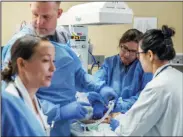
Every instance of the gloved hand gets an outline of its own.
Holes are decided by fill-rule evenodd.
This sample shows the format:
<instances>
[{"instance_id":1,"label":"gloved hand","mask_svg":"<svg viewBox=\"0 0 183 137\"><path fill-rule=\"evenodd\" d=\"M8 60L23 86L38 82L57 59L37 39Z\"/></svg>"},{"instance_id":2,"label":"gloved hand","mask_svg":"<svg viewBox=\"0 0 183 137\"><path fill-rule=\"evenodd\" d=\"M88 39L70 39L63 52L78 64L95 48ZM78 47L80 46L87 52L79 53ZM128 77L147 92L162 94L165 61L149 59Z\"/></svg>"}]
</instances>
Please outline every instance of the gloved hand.
<instances>
[{"instance_id":1,"label":"gloved hand","mask_svg":"<svg viewBox=\"0 0 183 137\"><path fill-rule=\"evenodd\" d=\"M123 106L123 101L121 96L120 99L119 97L112 112L122 112Z\"/></svg>"},{"instance_id":2,"label":"gloved hand","mask_svg":"<svg viewBox=\"0 0 183 137\"><path fill-rule=\"evenodd\" d=\"M112 129L112 131L116 131L115 130L119 125L119 121L114 119L115 118L111 118L110 121L110 126Z\"/></svg>"},{"instance_id":3,"label":"gloved hand","mask_svg":"<svg viewBox=\"0 0 183 137\"><path fill-rule=\"evenodd\" d=\"M87 92L87 97L91 105L92 103L92 105L96 102L100 102L104 104L104 102L101 95L99 93L95 92L89 92L88 94Z\"/></svg>"},{"instance_id":4,"label":"gloved hand","mask_svg":"<svg viewBox=\"0 0 183 137\"><path fill-rule=\"evenodd\" d=\"M108 105L109 101L112 100L117 100L117 94L114 90L113 88L107 86L103 86L105 87L101 88L100 92L99 92L103 99L105 104Z\"/></svg>"},{"instance_id":5,"label":"gloved hand","mask_svg":"<svg viewBox=\"0 0 183 137\"><path fill-rule=\"evenodd\" d=\"M84 106L91 106L90 104L83 102L79 102L75 101L73 102L68 104L62 107L61 108L60 113L61 111L60 115L61 119L68 120L77 119L81 119L85 117L87 113L86 107L85 109Z\"/></svg>"},{"instance_id":6,"label":"gloved hand","mask_svg":"<svg viewBox=\"0 0 183 137\"><path fill-rule=\"evenodd\" d=\"M104 104L98 101L97 101L92 105L93 109L93 119L99 119L103 117L105 112L106 112L107 108L103 105Z\"/></svg>"}]
</instances>

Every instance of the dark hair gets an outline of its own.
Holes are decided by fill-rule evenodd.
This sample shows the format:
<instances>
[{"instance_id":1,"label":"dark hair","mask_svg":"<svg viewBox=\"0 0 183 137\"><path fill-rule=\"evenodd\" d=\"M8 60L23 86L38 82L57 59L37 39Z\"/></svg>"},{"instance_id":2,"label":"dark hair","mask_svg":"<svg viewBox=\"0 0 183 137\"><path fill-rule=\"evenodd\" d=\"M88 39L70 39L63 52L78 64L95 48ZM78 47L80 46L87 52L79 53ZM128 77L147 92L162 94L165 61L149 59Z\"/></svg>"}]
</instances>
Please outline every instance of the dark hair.
<instances>
[{"instance_id":1,"label":"dark hair","mask_svg":"<svg viewBox=\"0 0 183 137\"><path fill-rule=\"evenodd\" d=\"M174 58L176 53L173 47L173 43L171 37L174 36L175 32L173 28L169 28L167 25L163 25L162 28L162 30L158 29L154 29L148 30L142 37L142 41L141 48L144 52L148 52L146 51L150 50L155 54L157 55L160 60L170 60Z\"/></svg>"},{"instance_id":2,"label":"dark hair","mask_svg":"<svg viewBox=\"0 0 183 137\"><path fill-rule=\"evenodd\" d=\"M128 30L124 33L120 39L119 43L119 47L121 43L124 43L132 41L138 43L140 40L143 34L143 33L136 29L130 29Z\"/></svg>"},{"instance_id":3,"label":"dark hair","mask_svg":"<svg viewBox=\"0 0 183 137\"><path fill-rule=\"evenodd\" d=\"M49 41L45 38L41 38L36 36L30 35L26 35L16 40L14 44L12 45L11 52L11 58L9 62L7 67L1 72L2 80L6 81L7 82L12 81L12 76L18 73L17 60L20 57L26 60L29 60L31 58L35 51L35 49L39 44L42 41Z\"/></svg>"}]
</instances>

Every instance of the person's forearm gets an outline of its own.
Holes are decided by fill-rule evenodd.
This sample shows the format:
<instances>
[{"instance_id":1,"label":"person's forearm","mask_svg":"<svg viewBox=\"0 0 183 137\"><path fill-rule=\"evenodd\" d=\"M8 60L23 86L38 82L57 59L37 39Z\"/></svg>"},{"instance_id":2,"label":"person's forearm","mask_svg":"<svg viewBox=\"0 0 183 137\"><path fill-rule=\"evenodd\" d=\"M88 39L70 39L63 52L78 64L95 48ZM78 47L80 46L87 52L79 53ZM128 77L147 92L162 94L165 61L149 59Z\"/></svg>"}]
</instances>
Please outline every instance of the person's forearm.
<instances>
[{"instance_id":1,"label":"person's forearm","mask_svg":"<svg viewBox=\"0 0 183 137\"><path fill-rule=\"evenodd\" d=\"M99 92L101 88L105 85L105 81L102 81L94 79L94 77L92 75L88 74L81 68L80 68L77 73L76 76L76 86L77 90L84 92L88 92L92 91Z\"/></svg>"},{"instance_id":2,"label":"person's forearm","mask_svg":"<svg viewBox=\"0 0 183 137\"><path fill-rule=\"evenodd\" d=\"M60 105L56 105L46 100L40 100L41 105L43 110L43 113L48 116L48 122L51 123L52 121L56 121L60 120L60 112L61 114L60 109Z\"/></svg>"}]
</instances>

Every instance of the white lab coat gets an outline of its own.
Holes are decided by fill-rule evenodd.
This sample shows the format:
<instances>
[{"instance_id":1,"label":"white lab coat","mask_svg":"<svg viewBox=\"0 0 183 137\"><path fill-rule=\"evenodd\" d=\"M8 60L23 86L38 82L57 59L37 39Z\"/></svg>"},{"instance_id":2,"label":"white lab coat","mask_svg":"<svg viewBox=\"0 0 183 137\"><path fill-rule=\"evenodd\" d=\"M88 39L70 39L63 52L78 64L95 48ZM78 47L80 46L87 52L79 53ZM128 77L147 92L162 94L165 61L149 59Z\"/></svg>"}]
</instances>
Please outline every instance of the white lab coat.
<instances>
[{"instance_id":1,"label":"white lab coat","mask_svg":"<svg viewBox=\"0 0 183 137\"><path fill-rule=\"evenodd\" d=\"M141 93L137 101L126 114L122 114L114 118L120 121L120 126L117 127L115 131L117 135L124 136L183 136L183 84L182 86L183 80L183 73L175 69L170 66L164 65L158 69L154 75L153 79L149 82Z\"/></svg>"},{"instance_id":2,"label":"white lab coat","mask_svg":"<svg viewBox=\"0 0 183 137\"><path fill-rule=\"evenodd\" d=\"M23 84L20 78L19 77L18 75L15 79L15 80L14 84L15 83L21 94L25 103L27 106L33 113L37 119L40 123L40 124L45 131L48 136L50 131L50 127L47 123L47 116L44 115L42 111L41 106L39 104L36 96L34 96L34 100L35 100L36 107L40 116L42 120L42 122L39 117L36 113L30 97L27 90ZM10 82L7 87L5 91L6 91L19 98L22 98L19 95L19 94L13 83L13 82Z\"/></svg>"}]
</instances>

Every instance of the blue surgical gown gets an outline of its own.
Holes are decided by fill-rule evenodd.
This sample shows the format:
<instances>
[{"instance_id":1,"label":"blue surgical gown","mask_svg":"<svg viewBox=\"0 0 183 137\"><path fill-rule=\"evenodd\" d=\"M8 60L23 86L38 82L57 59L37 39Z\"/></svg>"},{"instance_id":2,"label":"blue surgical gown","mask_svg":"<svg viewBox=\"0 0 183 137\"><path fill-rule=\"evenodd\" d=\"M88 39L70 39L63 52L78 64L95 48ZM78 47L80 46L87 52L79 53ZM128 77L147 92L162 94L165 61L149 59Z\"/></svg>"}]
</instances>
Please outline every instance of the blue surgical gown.
<instances>
[{"instance_id":1,"label":"blue surgical gown","mask_svg":"<svg viewBox=\"0 0 183 137\"><path fill-rule=\"evenodd\" d=\"M124 113L127 111L128 111L138 98L138 97L140 93L148 82L152 79L152 73L144 73L144 72L138 59L137 59L130 64L129 66L125 66L121 60L119 55L116 55L106 58L102 66L101 67L94 75L95 78L101 80L105 82L105 84L106 84L114 89L118 95L118 97L122 97L121 110L118 111Z\"/></svg>"},{"instance_id":2,"label":"blue surgical gown","mask_svg":"<svg viewBox=\"0 0 183 137\"><path fill-rule=\"evenodd\" d=\"M6 66L5 62L6 64L9 61L10 57L10 53L11 47L16 40L21 37L27 35L25 34L36 35L35 31L34 31L32 26L30 25L26 25L28 26L24 26L21 31L13 35L13 36L3 48L1 57L2 61L2 62L3 69L5 65ZM56 29L55 36L53 37L47 37L53 41L56 41L60 43L66 43L69 42L68 43L71 41L68 41L68 35L65 31L63 31L62 27L57 27Z\"/></svg>"},{"instance_id":3,"label":"blue surgical gown","mask_svg":"<svg viewBox=\"0 0 183 137\"><path fill-rule=\"evenodd\" d=\"M60 107L61 107L76 100L75 97L76 91L81 91L85 92L94 91L99 92L102 87L104 86L104 82L103 81L96 83L96 80L84 70L81 63L79 59L76 55L72 50L69 45L65 44L61 44L52 41L52 42L55 47L55 61L56 71L55 71L52 79L51 86L48 88L40 88L40 89L37 93L38 98L40 99L41 104L43 108L43 112L48 116L48 124L55 120L55 123L53 129L51 129L51 136L70 136L70 121L66 120L60 118ZM23 30L13 36L13 38L4 46L9 46L9 47L6 52L2 58L3 59L3 63L5 62L7 63L11 56L10 53L11 47L15 40L22 36L26 35L27 34L34 34L32 30L30 28L26 27ZM5 64L2 65L5 66Z\"/></svg>"},{"instance_id":4,"label":"blue surgical gown","mask_svg":"<svg viewBox=\"0 0 183 137\"><path fill-rule=\"evenodd\" d=\"M104 81L96 83L92 75L87 74L82 67L82 65L79 59L73 51L66 45L59 44L54 42L52 42L54 45L56 49L56 53L55 60L56 71L55 71L52 79L51 86L47 88L40 88L38 92L37 91L37 96L41 99L41 103L45 109L44 108L44 113L49 116L48 118L48 122L51 123L51 121L55 121L54 127L51 131L51 135L54 136L69 136L70 134L70 121L66 120L60 118L60 113L61 113L59 108L72 102L76 100L75 95L77 90L78 91L94 91L98 92L104 85Z\"/></svg>"},{"instance_id":5,"label":"blue surgical gown","mask_svg":"<svg viewBox=\"0 0 183 137\"><path fill-rule=\"evenodd\" d=\"M3 91L2 93L1 120L1 135L4 136L46 136L46 134L36 117L33 115L29 108L25 104L22 99L16 97L7 92Z\"/></svg>"}]
</instances>

